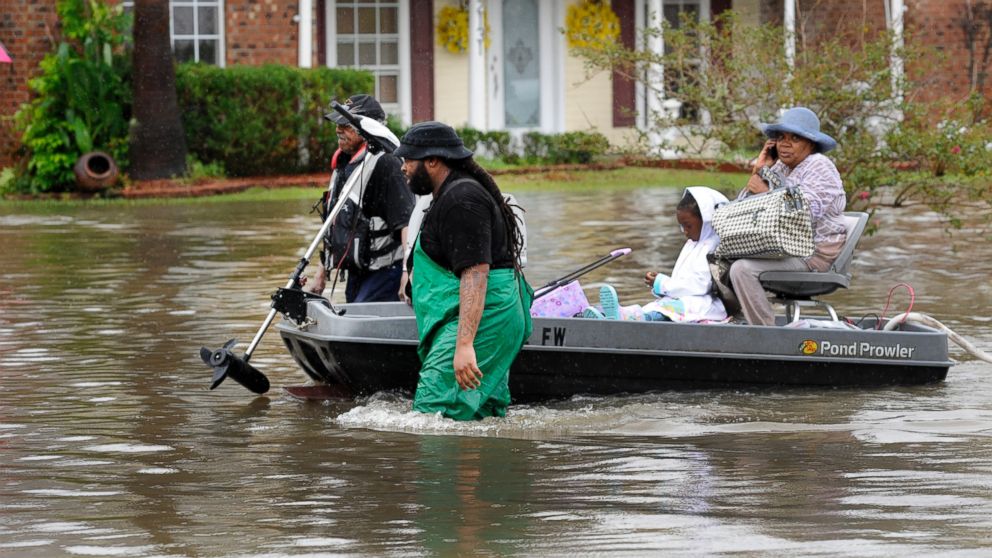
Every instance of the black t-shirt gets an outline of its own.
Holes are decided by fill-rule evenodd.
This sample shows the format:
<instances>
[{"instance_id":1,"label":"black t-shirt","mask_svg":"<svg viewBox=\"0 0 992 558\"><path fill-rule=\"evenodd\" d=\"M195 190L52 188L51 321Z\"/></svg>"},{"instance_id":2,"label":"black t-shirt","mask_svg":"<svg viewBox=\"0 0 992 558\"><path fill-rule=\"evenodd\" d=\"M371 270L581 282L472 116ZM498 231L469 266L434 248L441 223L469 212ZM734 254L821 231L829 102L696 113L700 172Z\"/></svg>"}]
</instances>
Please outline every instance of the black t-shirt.
<instances>
[{"instance_id":1,"label":"black t-shirt","mask_svg":"<svg viewBox=\"0 0 992 558\"><path fill-rule=\"evenodd\" d=\"M391 154L386 153L379 158L371 175L362 200L362 212L369 218L377 216L384 220L390 230L395 232L395 239L399 242L399 231L408 225L415 201L401 168L402 162ZM334 189L335 195L328 207L332 207L340 190L349 176L360 168L367 154L348 164L338 174ZM340 157L349 157L343 152Z\"/></svg>"},{"instance_id":2,"label":"black t-shirt","mask_svg":"<svg viewBox=\"0 0 992 558\"><path fill-rule=\"evenodd\" d=\"M506 227L504 219L495 199L483 186L473 179L458 181L468 176L453 170L442 185L431 207L425 216L420 236L420 242L423 250L435 262L459 276L464 269L479 264L489 264L492 269L513 268L513 261L506 238Z\"/></svg>"}]
</instances>

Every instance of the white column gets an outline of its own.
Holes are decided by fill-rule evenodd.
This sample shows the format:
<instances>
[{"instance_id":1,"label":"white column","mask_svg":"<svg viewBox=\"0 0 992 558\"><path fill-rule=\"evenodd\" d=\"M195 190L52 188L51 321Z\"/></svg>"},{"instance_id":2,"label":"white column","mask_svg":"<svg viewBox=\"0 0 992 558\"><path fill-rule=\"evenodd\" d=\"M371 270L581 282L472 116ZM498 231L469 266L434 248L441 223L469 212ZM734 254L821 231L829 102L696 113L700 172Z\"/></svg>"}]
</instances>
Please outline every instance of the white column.
<instances>
[{"instance_id":1,"label":"white column","mask_svg":"<svg viewBox=\"0 0 992 558\"><path fill-rule=\"evenodd\" d=\"M647 121L649 129L655 117L663 112L662 102L664 98L664 71L662 63L653 63L648 70L648 86L646 91L647 111ZM663 8L663 0L648 0L648 16L647 27L658 32L649 37L647 47L653 55L660 57L664 55L664 43L662 34Z\"/></svg>"},{"instance_id":2,"label":"white column","mask_svg":"<svg viewBox=\"0 0 992 558\"><path fill-rule=\"evenodd\" d=\"M313 29L313 7L312 0L299 0L299 6L298 21L299 29L298 34L299 42L298 65L302 68L308 68L312 67L312 53L313 43L312 39Z\"/></svg>"},{"instance_id":3,"label":"white column","mask_svg":"<svg viewBox=\"0 0 992 558\"><path fill-rule=\"evenodd\" d=\"M485 8L485 2L481 0L469 0L469 46L468 50L469 60L469 94L468 105L469 109L468 126L480 130L487 130L486 90L484 33L485 33L483 13Z\"/></svg>"},{"instance_id":4,"label":"white column","mask_svg":"<svg viewBox=\"0 0 992 558\"><path fill-rule=\"evenodd\" d=\"M408 0L401 0L399 4L399 53L400 69L398 99L400 108L398 116L404 124L408 125L412 123L412 91L410 34L410 12ZM432 75L426 79L433 79Z\"/></svg>"},{"instance_id":5,"label":"white column","mask_svg":"<svg viewBox=\"0 0 992 558\"><path fill-rule=\"evenodd\" d=\"M897 103L901 103L903 93L901 85L904 69L903 60L899 52L904 47L903 30L903 17L906 9L903 0L891 0L891 29L893 37L892 52L890 58L890 62L892 78L893 100Z\"/></svg>"},{"instance_id":6,"label":"white column","mask_svg":"<svg viewBox=\"0 0 992 558\"><path fill-rule=\"evenodd\" d=\"M785 0L784 5L784 13L783 18L785 34L784 41L785 58L790 71L794 68L795 64L796 46L796 4L795 0Z\"/></svg>"}]
</instances>

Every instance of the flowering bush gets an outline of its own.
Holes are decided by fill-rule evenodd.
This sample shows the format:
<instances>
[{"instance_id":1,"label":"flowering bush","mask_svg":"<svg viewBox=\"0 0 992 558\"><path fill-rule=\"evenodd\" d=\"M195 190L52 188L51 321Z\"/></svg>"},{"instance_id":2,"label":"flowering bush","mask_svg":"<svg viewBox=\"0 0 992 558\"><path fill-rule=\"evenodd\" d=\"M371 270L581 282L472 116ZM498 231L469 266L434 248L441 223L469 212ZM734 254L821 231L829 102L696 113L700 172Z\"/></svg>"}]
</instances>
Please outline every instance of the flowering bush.
<instances>
[{"instance_id":1,"label":"flowering bush","mask_svg":"<svg viewBox=\"0 0 992 558\"><path fill-rule=\"evenodd\" d=\"M439 45L443 46L448 51L454 54L465 52L468 48L469 32L469 14L467 8L456 6L445 6L438 12L438 22L436 30ZM490 30L486 13L483 10L484 38L484 47L488 49L491 43L490 38Z\"/></svg>"},{"instance_id":2,"label":"flowering bush","mask_svg":"<svg viewBox=\"0 0 992 558\"><path fill-rule=\"evenodd\" d=\"M620 30L620 23L617 16L606 2L601 0L584 0L583 2L569 6L565 20L565 32L569 48L583 48L600 49L613 43L619 38Z\"/></svg>"}]
</instances>

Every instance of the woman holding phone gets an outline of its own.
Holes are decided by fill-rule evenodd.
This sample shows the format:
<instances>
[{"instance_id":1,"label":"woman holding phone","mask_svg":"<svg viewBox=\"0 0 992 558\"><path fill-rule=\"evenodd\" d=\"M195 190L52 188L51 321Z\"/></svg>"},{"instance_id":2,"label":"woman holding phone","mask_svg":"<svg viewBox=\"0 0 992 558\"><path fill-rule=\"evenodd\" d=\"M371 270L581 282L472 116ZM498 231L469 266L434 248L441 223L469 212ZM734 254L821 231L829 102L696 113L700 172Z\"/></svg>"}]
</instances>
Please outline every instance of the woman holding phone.
<instances>
[{"instance_id":1,"label":"woman holding phone","mask_svg":"<svg viewBox=\"0 0 992 558\"><path fill-rule=\"evenodd\" d=\"M832 161L823 154L835 148L837 144L834 139L820 131L819 119L809 108L796 107L785 111L776 123L762 125L761 129L767 139L754 165L752 175L737 199L766 192L786 181L803 191L812 220L815 250L813 255L807 258L792 257L781 259L743 259L733 262L729 273L734 292L739 299L744 317L751 325L774 325L774 311L758 278L765 271L827 271L842 249L846 240L843 212L846 206L846 196L838 170Z\"/></svg>"}]
</instances>

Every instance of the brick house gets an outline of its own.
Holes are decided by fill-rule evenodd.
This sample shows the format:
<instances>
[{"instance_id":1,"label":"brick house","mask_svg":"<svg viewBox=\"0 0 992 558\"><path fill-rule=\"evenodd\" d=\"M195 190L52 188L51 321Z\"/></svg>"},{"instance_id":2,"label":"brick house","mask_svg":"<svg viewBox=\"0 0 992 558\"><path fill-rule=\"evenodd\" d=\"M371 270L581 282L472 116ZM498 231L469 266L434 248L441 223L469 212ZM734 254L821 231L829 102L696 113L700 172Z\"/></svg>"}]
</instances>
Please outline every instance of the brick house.
<instances>
[{"instance_id":1,"label":"brick house","mask_svg":"<svg viewBox=\"0 0 992 558\"><path fill-rule=\"evenodd\" d=\"M637 128L645 111L654 109L637 84L601 74L586 80L581 60L569 55L560 31L568 6L580 0L464 0L470 10L485 5L492 43L487 51L450 54L433 39L438 10L458 0L171 0L171 37L176 58L223 65L275 63L305 66L321 65L362 67L376 74L376 93L388 111L409 122L433 119L487 129L537 129L548 132L597 129L617 142ZM795 4L782 0L610 0L621 21L621 41L635 45L637 29L652 24L655 13L675 22L683 11L705 19L732 8L747 22L759 23L771 21L800 29L809 41L847 25L879 30L898 22L893 16L902 10L905 29L926 44L938 46L954 62L941 70L940 94L955 96L967 95L981 68L968 69L969 49L963 24L967 6L983 4L988 0L796 0ZM9 154L17 145L9 118L30 97L26 86L58 30L54 0L0 0L0 40L12 54L13 64L0 64L0 166L11 162Z\"/></svg>"}]
</instances>

